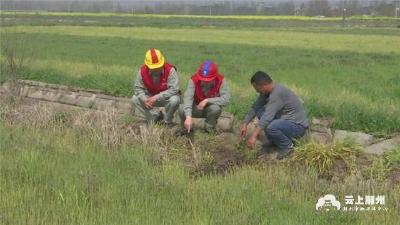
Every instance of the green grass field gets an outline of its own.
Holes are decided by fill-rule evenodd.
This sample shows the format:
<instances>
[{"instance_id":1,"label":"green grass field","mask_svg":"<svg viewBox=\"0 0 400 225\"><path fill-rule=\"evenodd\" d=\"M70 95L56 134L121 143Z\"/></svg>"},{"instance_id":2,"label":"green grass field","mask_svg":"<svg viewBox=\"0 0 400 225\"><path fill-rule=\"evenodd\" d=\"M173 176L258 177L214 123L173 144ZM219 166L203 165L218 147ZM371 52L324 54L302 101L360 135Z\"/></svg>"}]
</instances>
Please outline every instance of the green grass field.
<instances>
[{"instance_id":1,"label":"green grass field","mask_svg":"<svg viewBox=\"0 0 400 225\"><path fill-rule=\"evenodd\" d=\"M1 185L0 224L173 224L365 224L393 224L400 219L397 212L400 198L400 191L398 187L394 189L385 183L347 180L343 183L332 182L319 178L317 173L300 166L281 164L264 164L256 166L245 166L231 170L224 175L209 175L193 178L178 160L167 160L156 166L148 160L149 149L133 148L126 144L111 152L104 148L92 134L58 126L47 126L46 129L23 125L12 125L0 124L0 179ZM342 202L345 195L385 194L389 211L363 212L315 212L315 205L318 198L327 193L334 193Z\"/></svg>"},{"instance_id":2,"label":"green grass field","mask_svg":"<svg viewBox=\"0 0 400 225\"><path fill-rule=\"evenodd\" d=\"M142 15L72 14L2 13L1 42L2 46L0 82L11 77L4 46L10 46L17 58L24 57L23 66L16 71L19 78L35 80L86 88L100 89L112 94L131 97L132 93L132 82L143 60L145 51L152 47L159 48L170 62L176 65L180 74L182 90L201 62L207 59L214 60L228 80L232 93L232 103L225 109L242 118L256 96L248 80L258 70L265 70L278 82L290 87L303 99L309 117L335 117L334 127L383 135L400 132L400 38L399 20L384 18L355 18L350 27L341 28L338 18L322 20L314 18L286 18L155 16ZM311 169L284 163L277 164L247 165L233 169L226 174L212 174L193 178L180 160L167 160L158 166L148 162L148 149L126 142L112 152L107 151L92 133L52 125L46 128L0 121L0 224L395 224L399 219L400 188L380 180L356 181L349 179L340 183L318 178L317 172ZM315 204L318 198L331 192L341 198L345 195L385 194L389 212L315 213Z\"/></svg>"},{"instance_id":3,"label":"green grass field","mask_svg":"<svg viewBox=\"0 0 400 225\"><path fill-rule=\"evenodd\" d=\"M164 28L152 27L47 26L15 26L2 29L2 35L21 42L16 49L17 54L26 56L25 68L22 74L23 78L105 90L110 93L128 96L132 95L131 84L148 48L155 47L161 49L169 61L177 66L181 76L181 86L183 90L188 79L205 59L215 60L223 74L228 78L233 94L233 102L227 109L242 118L255 95L249 84L249 79L256 70L266 70L274 79L292 88L303 98L310 117L332 116L336 118L335 127L355 131L363 131L378 134L386 134L400 131L400 91L399 87L400 55L400 30L384 28L391 31L385 36L380 28L358 28L354 30L338 28L321 28L321 33L312 27L308 33L305 28L284 30L271 28L262 29L206 28L187 27L183 28L169 27L168 18L163 18Z\"/></svg>"}]
</instances>

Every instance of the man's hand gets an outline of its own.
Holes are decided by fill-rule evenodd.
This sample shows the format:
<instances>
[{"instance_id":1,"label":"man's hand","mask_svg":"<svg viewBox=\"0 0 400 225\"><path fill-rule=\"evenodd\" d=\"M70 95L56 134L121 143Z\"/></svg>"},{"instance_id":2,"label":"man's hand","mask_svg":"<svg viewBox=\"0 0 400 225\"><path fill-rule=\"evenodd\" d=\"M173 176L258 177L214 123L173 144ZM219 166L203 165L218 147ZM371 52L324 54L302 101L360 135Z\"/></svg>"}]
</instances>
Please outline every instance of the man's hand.
<instances>
[{"instance_id":1,"label":"man's hand","mask_svg":"<svg viewBox=\"0 0 400 225\"><path fill-rule=\"evenodd\" d=\"M262 130L261 128L257 126L254 130L252 134L248 140L247 141L247 147L254 149L255 148L255 144L258 136L259 134Z\"/></svg>"},{"instance_id":2,"label":"man's hand","mask_svg":"<svg viewBox=\"0 0 400 225\"><path fill-rule=\"evenodd\" d=\"M187 130L189 134L192 128L192 117L188 116L187 115L184 123L184 126Z\"/></svg>"},{"instance_id":3,"label":"man's hand","mask_svg":"<svg viewBox=\"0 0 400 225\"><path fill-rule=\"evenodd\" d=\"M197 106L198 111L199 110L203 110L208 103L208 99L204 99L204 100L200 102Z\"/></svg>"},{"instance_id":4,"label":"man's hand","mask_svg":"<svg viewBox=\"0 0 400 225\"><path fill-rule=\"evenodd\" d=\"M155 96L151 96L153 97L148 97L144 102L144 106L149 109L153 108L154 105L157 99L157 97Z\"/></svg>"},{"instance_id":5,"label":"man's hand","mask_svg":"<svg viewBox=\"0 0 400 225\"><path fill-rule=\"evenodd\" d=\"M247 124L246 123L242 123L240 129L240 136L242 139L246 136L247 130Z\"/></svg>"},{"instance_id":6,"label":"man's hand","mask_svg":"<svg viewBox=\"0 0 400 225\"><path fill-rule=\"evenodd\" d=\"M252 136L247 140L247 147L251 148L252 149L256 148L255 147L255 145L257 138Z\"/></svg>"}]
</instances>

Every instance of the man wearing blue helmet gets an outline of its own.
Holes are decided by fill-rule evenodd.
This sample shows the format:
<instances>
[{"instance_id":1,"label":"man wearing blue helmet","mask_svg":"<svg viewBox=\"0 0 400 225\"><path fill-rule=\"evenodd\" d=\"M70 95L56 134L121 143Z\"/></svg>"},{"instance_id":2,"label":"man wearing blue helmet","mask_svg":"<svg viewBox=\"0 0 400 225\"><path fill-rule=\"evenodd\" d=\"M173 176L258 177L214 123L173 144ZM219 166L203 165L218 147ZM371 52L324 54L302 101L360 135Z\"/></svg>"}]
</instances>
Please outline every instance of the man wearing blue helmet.
<instances>
[{"instance_id":1,"label":"man wearing blue helmet","mask_svg":"<svg viewBox=\"0 0 400 225\"><path fill-rule=\"evenodd\" d=\"M189 81L184 96L184 101L179 110L179 114L181 119L182 125L187 131L189 134L192 129L192 118L205 118L205 131L208 133L216 133L216 125L222 111L222 107L228 105L230 98L230 93L225 79L218 71L216 64L211 61L204 61L196 73Z\"/></svg>"}]
</instances>

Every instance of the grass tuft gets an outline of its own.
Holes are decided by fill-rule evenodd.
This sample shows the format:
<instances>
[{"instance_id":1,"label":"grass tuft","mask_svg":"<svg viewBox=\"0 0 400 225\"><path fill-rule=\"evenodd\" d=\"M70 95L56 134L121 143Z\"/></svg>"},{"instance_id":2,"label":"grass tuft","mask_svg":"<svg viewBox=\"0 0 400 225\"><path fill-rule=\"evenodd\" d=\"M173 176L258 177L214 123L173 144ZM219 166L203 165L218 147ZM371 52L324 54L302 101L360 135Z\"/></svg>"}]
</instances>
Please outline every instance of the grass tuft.
<instances>
[{"instance_id":1,"label":"grass tuft","mask_svg":"<svg viewBox=\"0 0 400 225\"><path fill-rule=\"evenodd\" d=\"M296 162L304 163L307 166L314 168L320 175L325 176L332 176L333 168L338 160L344 161L350 173L354 171L355 165L355 158L360 155L362 151L361 147L350 140L343 141L325 145L316 143L312 141L305 141L299 144L299 146L295 148L295 154L292 160Z\"/></svg>"}]
</instances>

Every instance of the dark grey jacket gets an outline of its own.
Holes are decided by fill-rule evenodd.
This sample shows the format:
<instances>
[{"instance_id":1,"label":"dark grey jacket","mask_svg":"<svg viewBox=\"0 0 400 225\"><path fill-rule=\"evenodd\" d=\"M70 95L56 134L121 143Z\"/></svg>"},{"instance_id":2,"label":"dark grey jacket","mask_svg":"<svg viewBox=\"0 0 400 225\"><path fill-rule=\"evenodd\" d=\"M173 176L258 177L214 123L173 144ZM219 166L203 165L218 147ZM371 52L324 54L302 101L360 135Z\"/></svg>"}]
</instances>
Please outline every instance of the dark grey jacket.
<instances>
[{"instance_id":1,"label":"dark grey jacket","mask_svg":"<svg viewBox=\"0 0 400 225\"><path fill-rule=\"evenodd\" d=\"M309 125L303 105L299 98L292 91L285 87L276 83L274 87L270 94L260 94L255 102L249 111L244 120L245 123L249 123L256 115L256 111L262 107L265 107L265 110L258 123L258 126L263 129L271 122L275 119L284 119L301 125L307 128Z\"/></svg>"}]
</instances>

